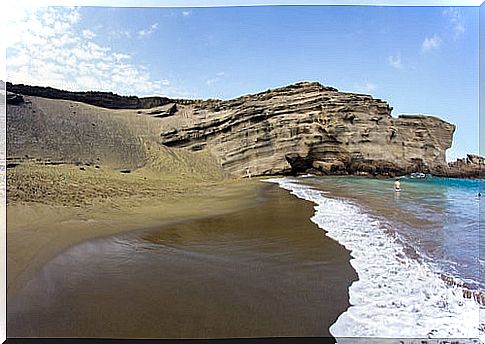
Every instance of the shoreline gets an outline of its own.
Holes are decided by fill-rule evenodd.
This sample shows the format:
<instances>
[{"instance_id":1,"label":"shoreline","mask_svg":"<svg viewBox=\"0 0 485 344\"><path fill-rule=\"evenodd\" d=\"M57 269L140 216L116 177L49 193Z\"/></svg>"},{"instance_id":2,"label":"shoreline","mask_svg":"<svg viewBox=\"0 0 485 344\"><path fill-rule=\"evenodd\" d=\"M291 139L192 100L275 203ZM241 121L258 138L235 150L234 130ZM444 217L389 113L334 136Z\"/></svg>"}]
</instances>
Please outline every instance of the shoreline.
<instances>
[{"instance_id":1,"label":"shoreline","mask_svg":"<svg viewBox=\"0 0 485 344\"><path fill-rule=\"evenodd\" d=\"M324 235L310 219L314 211L312 203L299 199L276 185L256 181L260 195L264 200L238 210L165 225L151 229L142 229L91 240L72 247L47 263L11 301L9 309L9 328L12 336L55 336L135 338L142 336L149 338L211 338L289 336L330 336L329 328L349 306L348 289L357 276L350 263L350 252L336 241ZM109 319L109 328L98 322L98 317ZM90 318L92 307L96 307L96 318ZM50 287L48 295L41 297L46 289L46 285ZM41 319L35 316L40 313L45 314ZM68 309L77 309L74 314Z\"/></svg>"},{"instance_id":2,"label":"shoreline","mask_svg":"<svg viewBox=\"0 0 485 344\"><path fill-rule=\"evenodd\" d=\"M132 231L154 228L197 219L224 214L255 206L262 202L262 191L268 186L256 179L245 180L227 180L198 188L194 193L185 192L172 194L172 198L161 200L145 199L145 204L133 206L127 201L118 203L115 209L108 205L97 207L69 207L37 203L28 203L8 204L6 208L7 220L7 297L15 294L35 272L51 259L72 247L86 241Z\"/></svg>"},{"instance_id":3,"label":"shoreline","mask_svg":"<svg viewBox=\"0 0 485 344\"><path fill-rule=\"evenodd\" d=\"M298 197L314 203L316 211L312 219L327 235L351 252L351 264L359 277L349 288L350 306L331 327L331 332L337 339L352 336L361 337L416 338L445 338L451 340L478 337L478 325L479 304L469 292L467 296L460 287L450 287L438 272L426 261L417 260L406 255L406 243L397 231L388 236L388 222L358 200L330 186L307 183L303 180L284 179L274 182ZM476 328L473 321L468 320L477 319ZM388 324L383 327L378 324Z\"/></svg>"},{"instance_id":4,"label":"shoreline","mask_svg":"<svg viewBox=\"0 0 485 344\"><path fill-rule=\"evenodd\" d=\"M241 223L241 214L245 214L243 222L248 221L255 224L252 213L265 212L267 218L276 217L272 221L262 220L265 224L262 228L269 228L288 225L288 220L283 220L273 213L268 207L271 202L279 202L283 199L294 198L286 207L287 210L292 209L290 217L295 224L313 222L317 227L318 235L332 242L340 248L335 248L341 266L348 263L353 273L337 273L340 278L349 278L352 274L356 276L353 281L347 285L345 294L347 305L338 315L338 321L333 320L333 329L331 333L337 336L342 336L343 328L349 325L349 316L356 312L356 308L352 306L357 298L363 284L367 284L369 279L376 280L375 276L370 277L366 275L362 278L359 268L362 264L362 257L360 252L356 260L352 251L361 252L353 241L345 241L345 237L340 238L337 232L327 230L326 224L332 223L332 216L323 222L314 220L322 215L321 203L312 197L306 198L305 194L296 195L292 190L276 183L265 183L263 178L256 178L251 179L227 180L209 185L200 186L192 192L179 193L168 200L156 202L148 199L143 205L134 208L128 203L119 203L116 209L67 208L44 205L20 204L8 206L9 216L16 213L29 216L30 222L34 219L38 219L40 226L35 230L30 230L27 223L23 223L19 220L14 226L18 230L13 246L17 245L18 252L31 256L24 257L23 263L27 265L23 271L19 266L22 262L12 262L8 256L9 269L13 263L17 269L17 273L13 281L8 274L8 283L7 296L13 301L26 292L20 286L29 285L36 284L37 272L43 271L40 275L45 274L45 267L52 266L52 261L58 261L64 257L69 257L70 252L78 250L87 245L96 246L98 242L107 242L128 237L146 240L157 246L161 243L163 248L167 239L165 231L173 232L167 238L172 241L174 235L178 238L180 233L184 233L184 228L196 226L200 223L210 223L219 231L219 235L223 234L225 227L221 223L234 223L226 219L239 219ZM216 257L219 253L217 243L212 242L211 236L202 235L197 237L191 232L190 236L186 237L182 234L184 246L175 251L186 252L197 255L198 251L192 252L190 240L194 238L207 240L205 245L212 245L215 251L208 253ZM232 237L228 236L224 241L229 248L228 252L241 250L238 241L232 242ZM354 211L357 218L362 218L370 221L372 216L370 217L353 206L348 209ZM265 251L264 246L252 248L253 259ZM264 288L255 294L247 294L252 297L270 296ZM231 235L244 233L247 227L235 225L239 230L233 230ZM104 253L102 244L98 249L92 252L95 256L102 257ZM439 290L439 283L433 279L432 283L440 295L448 292ZM387 247L384 242L379 247L394 253L396 247ZM416 268L422 276L429 277L428 269L421 270ZM207 332L209 336L214 336L214 333L225 333L223 328L219 326L219 332ZM343 303L339 301L329 307L333 308L343 307ZM325 312L329 303L317 304L312 307L322 306ZM319 282L322 288L330 287L324 280ZM221 281L225 281L222 269L218 274ZM186 276L193 276L197 279L198 273L192 268L193 275L189 274ZM184 301L186 293L179 292L178 296ZM373 228L376 232L378 241L381 234L378 228ZM56 334L69 336L69 332L53 332ZM197 335L195 331L195 326L190 328L189 333ZM293 212L298 207L303 211L297 211L298 216L294 216ZM12 241L8 238L6 243L10 250ZM32 247L37 248L37 253L28 251ZM278 198L268 196L279 192ZM203 261L207 257L205 253L199 258ZM278 286L287 294L289 292L282 286ZM341 294L336 293L340 299L343 290L337 289ZM302 326L301 328L295 327L298 331L309 327ZM244 336L244 333L235 331L238 336ZM292 333L281 330L286 335L292 335ZM224 259L229 259L230 255L223 255ZM320 246L319 250L325 250L325 246ZM37 336L37 332L32 332L33 336ZM45 331L40 335L49 335ZM181 228L180 229L174 232L173 228ZM410 278L415 276L410 271ZM243 240L249 239L254 240L252 236ZM280 248L288 247L280 244ZM14 311L15 317L20 315ZM265 332L257 332L259 336ZM16 291L22 291L17 296ZM292 192L284 196L287 191ZM325 231L320 233L319 228ZM218 317L213 314L214 320ZM361 332L362 337L367 335ZM56 331L54 326L51 331ZM341 252L347 252L347 256ZM206 265L210 270L210 264ZM68 268L62 271L70 271ZM97 280L91 276L91 280ZM284 316L287 320L290 316ZM163 214L159 213L162 208ZM47 238L52 241L46 242ZM53 271L52 267L47 269ZM53 223L57 223L53 228ZM50 230L45 226L50 226ZM293 234L297 238L298 234ZM165 307L170 307L166 303ZM17 332L22 336L22 332ZM116 332L106 334L111 335ZM152 332L147 332L155 336ZM276 187L279 191L274 190Z\"/></svg>"}]
</instances>

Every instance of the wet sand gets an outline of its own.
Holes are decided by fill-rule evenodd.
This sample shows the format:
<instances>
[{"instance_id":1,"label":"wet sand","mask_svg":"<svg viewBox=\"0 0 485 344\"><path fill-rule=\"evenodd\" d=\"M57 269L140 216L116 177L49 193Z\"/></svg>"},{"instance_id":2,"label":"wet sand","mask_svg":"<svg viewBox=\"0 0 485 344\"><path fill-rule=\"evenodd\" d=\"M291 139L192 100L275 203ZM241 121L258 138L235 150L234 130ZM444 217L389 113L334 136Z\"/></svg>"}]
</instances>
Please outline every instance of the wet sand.
<instances>
[{"instance_id":1,"label":"wet sand","mask_svg":"<svg viewBox=\"0 0 485 344\"><path fill-rule=\"evenodd\" d=\"M222 214L258 204L261 200L262 183L257 180L227 180L219 183L195 184L187 183L186 188L191 187L191 191L179 189L167 190L163 188L167 183L158 183L160 197L142 197L112 198L116 203L100 203L95 206L74 207L57 204L45 204L37 202L27 202L9 204L6 211L7 215L7 295L12 296L47 262L68 248L88 240L143 228L158 228L162 225L197 218ZM93 183L90 178L85 178L82 185ZM132 181L130 188L138 190Z\"/></svg>"},{"instance_id":2,"label":"wet sand","mask_svg":"<svg viewBox=\"0 0 485 344\"><path fill-rule=\"evenodd\" d=\"M51 260L25 284L24 288L8 299L8 317L7 328L9 337L98 337L131 338L198 338L296 336L329 336L328 328L348 306L348 286L357 277L350 265L348 251L329 238L309 220L313 213L313 204L300 200L274 185L264 187L264 201L234 212L87 241L71 248Z\"/></svg>"}]
</instances>

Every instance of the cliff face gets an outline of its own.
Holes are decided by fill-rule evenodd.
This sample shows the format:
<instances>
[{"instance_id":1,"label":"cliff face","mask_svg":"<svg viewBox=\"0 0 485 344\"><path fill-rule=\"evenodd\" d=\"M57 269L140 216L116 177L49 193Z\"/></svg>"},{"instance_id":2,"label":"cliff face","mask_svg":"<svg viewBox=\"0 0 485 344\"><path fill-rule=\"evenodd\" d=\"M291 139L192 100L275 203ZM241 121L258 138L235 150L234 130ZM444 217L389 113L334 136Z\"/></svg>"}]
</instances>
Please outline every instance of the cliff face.
<instances>
[{"instance_id":1,"label":"cliff face","mask_svg":"<svg viewBox=\"0 0 485 344\"><path fill-rule=\"evenodd\" d=\"M302 82L285 87L231 100L196 104L191 111L192 122L161 134L161 144L172 147L182 147L193 150L207 148L217 157L225 170L235 176L245 175L248 167L253 175L263 175L310 172L324 174L355 174L388 175L403 174L417 171L443 175L447 167L445 160L445 150L451 147L455 126L431 116L402 116L398 118L391 117L391 107L385 102L367 95L344 93L317 83Z\"/></svg>"},{"instance_id":2,"label":"cliff face","mask_svg":"<svg viewBox=\"0 0 485 344\"><path fill-rule=\"evenodd\" d=\"M395 118L391 116L392 109L386 102L367 95L340 92L336 89L311 82L302 82L288 86L226 101L216 100L179 100L157 97L150 98L122 97L111 93L89 92L69 92L47 88L7 84L7 91L49 98L74 100L109 108L124 108L123 117L150 118L146 124L152 132L158 132L160 144L168 149L180 149L184 151L206 151L216 157L226 174L233 176L245 176L248 167L252 175L265 175L307 173L326 174L347 174L391 176L419 172L454 176L455 167L446 165L445 150L451 147L455 126L432 116L402 116ZM15 114L13 103L20 100L11 95L11 117L22 121ZM70 121L78 121L82 119L78 114L70 114ZM93 107L90 113L103 113L107 110ZM42 113L42 98L36 98L39 106L38 113ZM12 133L18 136L19 129L15 127ZM13 148L23 151L21 143ZM21 142L16 138L12 142Z\"/></svg>"}]
</instances>

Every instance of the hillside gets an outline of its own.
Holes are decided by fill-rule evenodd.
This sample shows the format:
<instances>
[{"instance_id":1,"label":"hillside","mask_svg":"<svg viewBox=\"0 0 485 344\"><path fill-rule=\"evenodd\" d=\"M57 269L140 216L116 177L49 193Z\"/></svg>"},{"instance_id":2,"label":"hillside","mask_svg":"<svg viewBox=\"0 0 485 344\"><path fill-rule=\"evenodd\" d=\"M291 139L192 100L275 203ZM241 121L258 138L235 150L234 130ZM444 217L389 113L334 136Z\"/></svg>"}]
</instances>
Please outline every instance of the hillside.
<instances>
[{"instance_id":1,"label":"hillside","mask_svg":"<svg viewBox=\"0 0 485 344\"><path fill-rule=\"evenodd\" d=\"M118 96L111 93L95 92L70 92L46 88L7 84L7 90L19 95L11 94L7 110L8 160L12 163L28 159L75 164L104 165L116 170L130 170L143 169L166 175L191 175L201 179L227 176L238 177L245 176L249 168L252 175L274 175L304 173L329 174L351 174L377 176L391 176L417 172L456 176L478 176L480 169L459 169L448 165L445 160L445 153L452 143L455 126L435 117L415 115L392 117L389 103L368 95L341 92L314 82L302 82L231 100L186 100L157 97L143 98Z\"/></svg>"},{"instance_id":2,"label":"hillside","mask_svg":"<svg viewBox=\"0 0 485 344\"><path fill-rule=\"evenodd\" d=\"M11 100L7 106L7 160L8 202L37 202L79 206L135 197L167 198L176 193L221 181L224 177L224 172L215 159L207 152L194 152L170 149L159 144L159 133L167 128L165 124L155 118L139 114L133 110L113 110L72 101L50 99L23 95L21 101L14 105Z\"/></svg>"}]
</instances>

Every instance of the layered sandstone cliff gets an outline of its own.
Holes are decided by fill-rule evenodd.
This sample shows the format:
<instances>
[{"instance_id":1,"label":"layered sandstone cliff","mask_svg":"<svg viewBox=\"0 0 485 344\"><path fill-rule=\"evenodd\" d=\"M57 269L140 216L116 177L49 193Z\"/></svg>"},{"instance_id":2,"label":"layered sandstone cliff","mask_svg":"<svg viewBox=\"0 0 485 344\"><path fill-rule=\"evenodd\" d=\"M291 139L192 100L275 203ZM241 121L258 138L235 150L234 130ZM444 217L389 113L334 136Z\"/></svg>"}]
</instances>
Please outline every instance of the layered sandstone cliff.
<instances>
[{"instance_id":1,"label":"layered sandstone cliff","mask_svg":"<svg viewBox=\"0 0 485 344\"><path fill-rule=\"evenodd\" d=\"M328 174L358 174L385 175L404 174L417 171L441 174L446 170L445 152L452 144L454 125L431 116L402 116L396 119L391 116L391 107L385 102L367 95L340 92L333 88L323 86L318 83L304 82L227 101L195 104L191 110L192 123L161 133L161 143L170 147L182 147L194 150L207 148L218 157L225 170L236 176L245 174L248 167L254 175L266 175L305 172Z\"/></svg>"},{"instance_id":2,"label":"layered sandstone cliff","mask_svg":"<svg viewBox=\"0 0 485 344\"><path fill-rule=\"evenodd\" d=\"M418 172L455 176L456 166L448 166L445 160L445 151L451 147L455 126L432 116L412 115L391 117L392 108L386 102L367 95L341 92L314 82L301 82L292 85L230 100L179 100L157 97L146 98L124 97L108 93L79 92L75 93L45 88L7 84L7 90L25 95L76 100L104 107L132 109L123 112L124 116L149 117L150 121L146 122L151 132L158 131L160 144L168 149L188 151L205 151L216 157L226 174L236 177L246 175L248 168L252 175L267 175L305 173L330 174L349 174L389 176ZM459 175L469 177L478 177L483 166L479 165L478 169ZM12 97L12 103L20 100ZM71 120L78 117L71 114ZM106 111L98 107L100 113Z\"/></svg>"}]
</instances>

